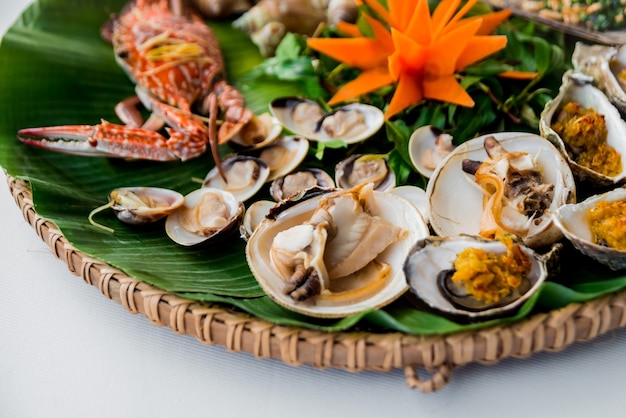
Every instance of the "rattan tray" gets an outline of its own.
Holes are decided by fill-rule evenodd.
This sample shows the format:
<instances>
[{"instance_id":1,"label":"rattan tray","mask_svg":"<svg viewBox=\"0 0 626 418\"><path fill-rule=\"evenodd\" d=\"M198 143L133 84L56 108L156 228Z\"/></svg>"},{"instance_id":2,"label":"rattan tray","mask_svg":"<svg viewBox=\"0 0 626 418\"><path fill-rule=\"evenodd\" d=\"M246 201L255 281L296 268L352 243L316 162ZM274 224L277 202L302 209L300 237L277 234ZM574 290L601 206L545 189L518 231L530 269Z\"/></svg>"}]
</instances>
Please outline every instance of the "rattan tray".
<instances>
[{"instance_id":1,"label":"rattan tray","mask_svg":"<svg viewBox=\"0 0 626 418\"><path fill-rule=\"evenodd\" d=\"M471 362L494 363L508 357L523 358L540 351L558 351L577 341L590 340L613 329L626 326L626 290L582 304L571 304L562 309L536 315L512 325L499 326L476 332L467 332L435 337L422 337L395 332L377 334L361 332L321 332L292 327L278 326L221 305L203 304L178 297L127 275L122 271L89 256L74 248L52 222L41 217L34 210L31 191L27 182L7 176L9 188L25 219L59 259L66 263L70 271L101 291L104 296L121 304L131 313L145 315L154 325L170 327L175 333L191 335L204 344L218 344L233 352L248 352L259 358L274 358L295 366L308 364L318 368L339 368L354 372L369 370L384 372L403 367L408 386L426 392L437 391L447 384L454 369ZM418 370L429 370L427 379L419 377Z\"/></svg>"}]
</instances>

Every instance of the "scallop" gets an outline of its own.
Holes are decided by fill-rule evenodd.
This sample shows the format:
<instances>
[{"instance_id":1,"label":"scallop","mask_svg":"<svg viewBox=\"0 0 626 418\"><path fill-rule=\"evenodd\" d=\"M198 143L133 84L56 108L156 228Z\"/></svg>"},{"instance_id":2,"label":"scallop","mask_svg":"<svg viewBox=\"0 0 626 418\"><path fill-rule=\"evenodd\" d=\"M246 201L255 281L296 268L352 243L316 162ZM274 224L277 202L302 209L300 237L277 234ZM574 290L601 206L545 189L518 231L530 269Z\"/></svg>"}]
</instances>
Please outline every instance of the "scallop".
<instances>
[{"instance_id":1,"label":"scallop","mask_svg":"<svg viewBox=\"0 0 626 418\"><path fill-rule=\"evenodd\" d=\"M245 155L236 155L222 160L222 168L226 179L226 183L219 173L216 166L208 173L203 182L203 187L218 188L230 192L239 200L243 202L255 195L263 186L269 177L270 173L270 168L266 162L259 158Z\"/></svg>"},{"instance_id":2,"label":"scallop","mask_svg":"<svg viewBox=\"0 0 626 418\"><path fill-rule=\"evenodd\" d=\"M323 170L315 168L309 168L294 172L282 177L273 181L270 187L270 195L277 201L281 201L312 187L316 187L334 188L335 184L332 178Z\"/></svg>"},{"instance_id":3,"label":"scallop","mask_svg":"<svg viewBox=\"0 0 626 418\"><path fill-rule=\"evenodd\" d=\"M384 125L384 113L378 108L368 104L355 103L340 107L327 113L316 101L295 97L285 97L273 100L270 105L270 111L279 122L287 129L297 135L301 135L310 140L324 142L335 140L341 140L349 144L361 142L375 134Z\"/></svg>"},{"instance_id":4,"label":"scallop","mask_svg":"<svg viewBox=\"0 0 626 418\"><path fill-rule=\"evenodd\" d=\"M435 169L455 147L453 143L453 137L435 126L426 125L415 130L412 134L409 140L409 155L412 163L416 170L425 177L428 178L432 175Z\"/></svg>"},{"instance_id":5,"label":"scallop","mask_svg":"<svg viewBox=\"0 0 626 418\"><path fill-rule=\"evenodd\" d=\"M109 194L107 204L93 210L89 216L89 220L92 225L108 230L110 229L95 223L92 217L97 213L108 208L112 208L119 220L125 223L135 225L140 225L155 222L167 216L182 205L184 201L183 195L175 191L167 189L155 187L122 187L112 190Z\"/></svg>"},{"instance_id":6,"label":"scallop","mask_svg":"<svg viewBox=\"0 0 626 418\"><path fill-rule=\"evenodd\" d=\"M617 109L602 91L593 86L593 78L578 72L567 72L563 78L563 83L557 96L551 101L547 103L540 120L540 130L541 134L556 145L566 158L576 178L596 186L606 186L621 183L626 180L626 163L623 159L626 154L626 125ZM566 145L563 139L552 127L553 123L558 120L562 109L569 102L576 103L586 109L592 109L603 117L606 127L606 144L614 149L621 158L621 166L616 174L612 175L605 174L578 163L573 147ZM584 123L588 123L585 118L580 120Z\"/></svg>"},{"instance_id":7,"label":"scallop","mask_svg":"<svg viewBox=\"0 0 626 418\"><path fill-rule=\"evenodd\" d=\"M294 205L285 205L281 211L263 221L249 239L246 248L247 261L253 274L266 293L279 304L293 311L315 317L337 318L384 306L396 299L408 289L402 267L409 250L417 240L427 236L428 229L416 207L401 197L388 193L375 191L370 183L350 190L341 189L318 194Z\"/></svg>"},{"instance_id":8,"label":"scallop","mask_svg":"<svg viewBox=\"0 0 626 418\"><path fill-rule=\"evenodd\" d=\"M388 160L385 156L376 154L358 154L349 157L341 161L336 165L335 172L335 182L338 187L347 189L365 183L373 183L376 190L383 191L388 190L395 187L396 179L395 174L388 164Z\"/></svg>"},{"instance_id":9,"label":"scallop","mask_svg":"<svg viewBox=\"0 0 626 418\"><path fill-rule=\"evenodd\" d=\"M426 193L430 208L430 225L438 236L477 235L491 234L494 225L509 233L518 235L526 245L535 248L549 245L562 238L562 234L552 221L551 214L561 205L575 201L576 189L572 173L562 154L546 139L534 134L515 132L504 132L479 137L459 145L438 167L428 182ZM486 179L504 178L504 194L486 192L476 182L476 177L466 171L468 162L489 162L493 172ZM499 143L498 156L490 158L485 148L489 138ZM509 179L523 180L520 185L525 186L508 195ZM523 175L525 169L531 170L533 178L528 178ZM549 192L551 199L544 199L542 189ZM538 205L537 211L533 209L533 203ZM506 173L497 173L506 169ZM499 209L494 211L485 208Z\"/></svg>"},{"instance_id":10,"label":"scallop","mask_svg":"<svg viewBox=\"0 0 626 418\"><path fill-rule=\"evenodd\" d=\"M588 45L581 42L576 42L572 57L572 63L575 69L592 77L595 83L606 95L611 102L622 112L626 112L626 46L617 47L601 45Z\"/></svg>"},{"instance_id":11,"label":"scallop","mask_svg":"<svg viewBox=\"0 0 626 418\"><path fill-rule=\"evenodd\" d=\"M561 207L553 214L554 222L560 229L564 235L579 251L597 261L608 266L613 270L622 270L626 268L626 250L623 250L599 244L594 241L588 218L589 211L597 204L601 201L605 201L609 203L618 202L626 202L626 189L622 188L619 188L600 194L592 196L579 203L568 204Z\"/></svg>"},{"instance_id":12,"label":"scallop","mask_svg":"<svg viewBox=\"0 0 626 418\"><path fill-rule=\"evenodd\" d=\"M520 258L522 263L530 263L527 274L519 274L519 284L503 291L500 299L488 300L475 296L464 287L451 280L451 275L454 271L454 262L462 251L468 249L475 249L495 256L507 253L508 246L501 241L489 240L474 236L459 236L457 237L428 237L419 241L410 252L404 265L404 270L410 290L418 299L439 312L453 316L477 319L511 314L525 302L537 290L550 274L548 267L554 263L548 262L558 255L559 245L545 256L541 256L528 247L520 244L512 244L517 246L516 257Z\"/></svg>"},{"instance_id":13,"label":"scallop","mask_svg":"<svg viewBox=\"0 0 626 418\"><path fill-rule=\"evenodd\" d=\"M284 176L295 170L306 157L309 147L309 142L304 137L298 136L284 136L258 152L258 158L266 162L270 169L270 173L266 180L268 182Z\"/></svg>"},{"instance_id":14,"label":"scallop","mask_svg":"<svg viewBox=\"0 0 626 418\"><path fill-rule=\"evenodd\" d=\"M194 246L206 243L212 243L225 238L238 229L245 211L244 204L231 193L220 189L204 187L190 193L184 197L184 204L167 217L165 225L166 233L173 241L182 246Z\"/></svg>"}]
</instances>

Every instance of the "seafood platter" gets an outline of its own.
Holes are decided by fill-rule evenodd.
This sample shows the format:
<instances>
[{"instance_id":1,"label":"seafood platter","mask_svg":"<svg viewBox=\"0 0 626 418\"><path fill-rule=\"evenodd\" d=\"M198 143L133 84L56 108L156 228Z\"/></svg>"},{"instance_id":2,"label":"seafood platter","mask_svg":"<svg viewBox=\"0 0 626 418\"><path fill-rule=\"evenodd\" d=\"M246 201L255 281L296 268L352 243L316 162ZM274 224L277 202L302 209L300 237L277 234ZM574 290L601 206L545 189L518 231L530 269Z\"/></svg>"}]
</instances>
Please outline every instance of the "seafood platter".
<instances>
[{"instance_id":1,"label":"seafood platter","mask_svg":"<svg viewBox=\"0 0 626 418\"><path fill-rule=\"evenodd\" d=\"M0 57L15 64L1 70L16 83L0 87L11 106L4 104L0 125L0 165L25 192L37 213L85 258L99 260L125 277L120 287L131 292L122 303L132 307L140 283L177 300L167 324L184 333L187 314L196 325L192 334L205 342L212 331L212 312L245 318L275 340L290 330L300 333L293 344L316 345L308 340L325 341L310 362L325 367L320 352L341 351L342 337L396 338L402 354L394 356L370 340L369 351L383 350L383 364L342 364L354 370L405 367L409 384L426 391L439 389L447 380L450 368L469 362L437 355L428 364L420 354L425 342L446 352L447 337L493 332L590 301L619 294L626 285L626 51L621 45L569 37L483 3L445 0L433 6L424 1L354 1L302 2L308 29L290 1L177 1L153 0L86 2L67 15L75 24L62 27L51 25L48 16L67 9L63 1L35 2L3 38ZM424 366L447 375L444 381L420 382L413 369ZM68 51L51 47L49 33L68 42ZM519 33L530 24L537 33L530 41ZM250 329L230 329L226 334L257 335ZM150 319L162 324L158 304ZM294 12L281 16L277 3ZM419 30L420 22L433 29L428 33ZM552 45L545 38L554 35L559 41Z\"/></svg>"}]
</instances>

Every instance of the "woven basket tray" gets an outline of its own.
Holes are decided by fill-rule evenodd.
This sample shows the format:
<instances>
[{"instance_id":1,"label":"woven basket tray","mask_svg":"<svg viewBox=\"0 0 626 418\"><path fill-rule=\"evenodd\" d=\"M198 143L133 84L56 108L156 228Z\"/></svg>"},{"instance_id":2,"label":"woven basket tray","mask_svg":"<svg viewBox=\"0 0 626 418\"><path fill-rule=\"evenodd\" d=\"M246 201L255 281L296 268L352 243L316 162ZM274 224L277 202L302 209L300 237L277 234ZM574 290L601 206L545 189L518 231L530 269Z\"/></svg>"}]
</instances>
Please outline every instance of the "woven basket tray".
<instances>
[{"instance_id":1,"label":"woven basket tray","mask_svg":"<svg viewBox=\"0 0 626 418\"><path fill-rule=\"evenodd\" d=\"M127 275L122 271L83 253L72 246L52 222L41 217L34 210L31 191L27 182L7 176L10 191L27 221L58 258L66 263L70 271L101 291L104 296L121 304L130 312L143 314L155 325L170 327L175 333L191 335L204 344L219 344L234 352L245 351L259 358L274 358L295 366L307 364L320 368L334 367L356 372L366 370L389 371L395 368L403 368L408 386L426 392L439 390L448 383L453 369L471 362L494 363L508 357L526 357L536 352L547 350L557 351L577 341L590 340L608 331L626 325L626 290L582 304L571 304L562 309L536 315L512 325L499 326L479 331L432 337L421 337L394 332L377 334L361 332L322 332L292 327L278 326L241 312L235 312L224 306L200 303L178 297ZM428 379L419 379L418 369L429 370Z\"/></svg>"}]
</instances>

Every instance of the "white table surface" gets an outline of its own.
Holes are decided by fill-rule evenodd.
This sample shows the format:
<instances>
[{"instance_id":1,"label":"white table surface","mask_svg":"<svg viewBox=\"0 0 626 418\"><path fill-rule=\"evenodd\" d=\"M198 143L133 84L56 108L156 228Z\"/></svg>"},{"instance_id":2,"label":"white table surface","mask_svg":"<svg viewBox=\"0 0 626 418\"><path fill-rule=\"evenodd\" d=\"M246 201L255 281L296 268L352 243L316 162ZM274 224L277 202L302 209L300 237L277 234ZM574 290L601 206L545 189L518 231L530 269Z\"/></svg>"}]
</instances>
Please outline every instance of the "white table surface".
<instances>
[{"instance_id":1,"label":"white table surface","mask_svg":"<svg viewBox=\"0 0 626 418\"><path fill-rule=\"evenodd\" d=\"M356 374L340 370L319 370L308 367L292 367L275 360L258 360L246 353L229 353L224 347L203 345L193 338L174 334L170 329L155 327L145 317L128 313L121 305L107 299L95 288L69 272L64 263L58 260L25 221L8 191L4 176L0 176L0 417L178 417L190 415L216 417L340 417L562 417L623 417L626 413L624 386L626 379L626 330L615 331L589 342L576 344L558 353L538 353L527 359L508 359L491 366L473 364L454 371L450 384L439 392L427 395L406 387L402 370L388 373L365 372ZM0 7L0 32L4 32L27 4L27 0L2 0Z\"/></svg>"}]
</instances>

